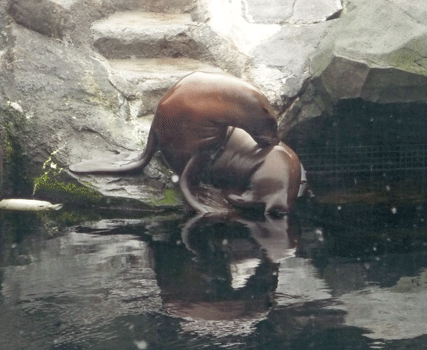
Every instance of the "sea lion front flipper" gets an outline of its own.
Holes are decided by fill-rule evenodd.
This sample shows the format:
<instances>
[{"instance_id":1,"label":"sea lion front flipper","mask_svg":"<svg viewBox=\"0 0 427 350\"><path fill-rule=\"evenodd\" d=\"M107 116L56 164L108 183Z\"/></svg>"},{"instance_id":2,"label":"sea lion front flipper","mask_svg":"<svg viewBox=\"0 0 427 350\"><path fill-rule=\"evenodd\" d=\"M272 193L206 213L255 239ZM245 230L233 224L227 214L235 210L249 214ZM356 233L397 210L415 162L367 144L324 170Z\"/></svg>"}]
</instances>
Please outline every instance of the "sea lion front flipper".
<instances>
[{"instance_id":1,"label":"sea lion front flipper","mask_svg":"<svg viewBox=\"0 0 427 350\"><path fill-rule=\"evenodd\" d=\"M180 188L183 195L188 204L195 210L200 213L209 213L230 214L234 213L234 209L230 205L224 197L221 190L212 186L201 183L198 179L201 171L201 167L204 163L200 153L192 157L186 165L179 181Z\"/></svg>"},{"instance_id":2,"label":"sea lion front flipper","mask_svg":"<svg viewBox=\"0 0 427 350\"><path fill-rule=\"evenodd\" d=\"M137 168L142 158L142 154L139 152L133 152L131 153L122 153L118 155L114 156L110 158L101 158L82 161L82 162L70 165L69 168L72 172L79 173L96 173L123 172L131 170Z\"/></svg>"},{"instance_id":3,"label":"sea lion front flipper","mask_svg":"<svg viewBox=\"0 0 427 350\"><path fill-rule=\"evenodd\" d=\"M143 152L135 151L137 152L123 153L111 158L87 160L69 166L69 171L76 173L117 173L126 172L144 169L148 164L157 150L157 139L155 133L150 129L146 147Z\"/></svg>"}]
</instances>

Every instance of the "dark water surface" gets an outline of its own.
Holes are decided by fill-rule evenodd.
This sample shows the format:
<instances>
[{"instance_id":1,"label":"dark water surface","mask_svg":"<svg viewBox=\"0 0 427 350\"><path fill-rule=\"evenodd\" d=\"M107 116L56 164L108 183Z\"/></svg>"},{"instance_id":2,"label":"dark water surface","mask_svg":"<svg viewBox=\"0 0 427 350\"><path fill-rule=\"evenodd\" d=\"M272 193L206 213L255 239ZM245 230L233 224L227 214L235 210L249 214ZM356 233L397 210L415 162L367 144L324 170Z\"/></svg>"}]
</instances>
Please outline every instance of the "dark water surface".
<instances>
[{"instance_id":1,"label":"dark water surface","mask_svg":"<svg viewBox=\"0 0 427 350\"><path fill-rule=\"evenodd\" d=\"M139 213L132 215L117 212L99 213L90 218L69 208L59 212L39 215L24 213L0 213L0 349L76 350L93 349L416 349L427 349L427 206L421 202L403 205L377 204L299 204L294 215L277 220L223 219L186 216L182 213L168 213L146 216Z\"/></svg>"}]
</instances>

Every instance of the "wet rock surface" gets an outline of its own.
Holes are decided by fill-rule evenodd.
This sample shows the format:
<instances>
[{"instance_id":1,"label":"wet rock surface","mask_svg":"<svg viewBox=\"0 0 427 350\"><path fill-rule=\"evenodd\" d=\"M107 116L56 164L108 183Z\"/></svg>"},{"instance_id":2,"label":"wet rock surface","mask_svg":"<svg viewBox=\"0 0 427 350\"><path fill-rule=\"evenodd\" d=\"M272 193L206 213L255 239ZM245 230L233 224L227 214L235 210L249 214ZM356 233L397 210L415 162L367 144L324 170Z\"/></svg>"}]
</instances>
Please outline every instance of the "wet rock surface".
<instances>
[{"instance_id":1,"label":"wet rock surface","mask_svg":"<svg viewBox=\"0 0 427 350\"><path fill-rule=\"evenodd\" d=\"M46 172L43 165L50 157L59 168L87 158L113 155L121 151L143 150L150 122L146 115L152 115L160 98L177 80L195 70L229 72L254 84L264 92L280 114L280 131L283 136L295 125L330 112L334 104L343 99L360 98L377 103L426 102L427 66L426 20L427 6L424 1L413 1L409 5L400 0L370 2L365 0L346 1L326 0L319 2L275 0L265 1L252 0L223 2L202 0L150 1L130 1L108 0L89 2L81 0L14 0L1 3L1 43L0 109L11 118L0 117L2 124L14 126L5 128L1 136L4 144L12 133L26 166L26 179L29 183ZM135 199L145 203L151 195L154 201L162 200L164 188L170 188L168 170L159 162L155 162L135 180L140 184L135 187L120 177L76 177L80 182L93 187L105 195ZM4 167L6 154L3 147L2 158Z\"/></svg>"}]
</instances>

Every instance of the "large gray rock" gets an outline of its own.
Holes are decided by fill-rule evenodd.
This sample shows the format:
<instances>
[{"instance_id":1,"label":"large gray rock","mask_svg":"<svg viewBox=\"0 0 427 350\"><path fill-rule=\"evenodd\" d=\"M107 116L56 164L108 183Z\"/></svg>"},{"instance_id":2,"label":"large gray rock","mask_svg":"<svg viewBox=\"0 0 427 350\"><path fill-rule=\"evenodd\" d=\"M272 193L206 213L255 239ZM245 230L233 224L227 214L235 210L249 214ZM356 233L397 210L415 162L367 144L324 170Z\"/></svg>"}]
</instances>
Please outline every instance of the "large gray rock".
<instances>
[{"instance_id":1,"label":"large gray rock","mask_svg":"<svg viewBox=\"0 0 427 350\"><path fill-rule=\"evenodd\" d=\"M107 16L117 11L140 11L164 13L183 13L191 11L194 7L195 0L146 0L142 1L138 0L99 0L95 1L77 0L10 0L9 13L14 19L18 23L25 27L51 37L59 38L77 45L90 44L92 40L90 31L90 27L93 22L99 19Z\"/></svg>"},{"instance_id":2,"label":"large gray rock","mask_svg":"<svg viewBox=\"0 0 427 350\"><path fill-rule=\"evenodd\" d=\"M427 3L421 1L413 2L409 8L404 7L401 1L374 1L359 0L354 2L354 6L345 16L341 18L325 38L320 48L312 60L311 73L317 84L322 87L332 100L352 98L362 98L370 101L382 103L399 102L427 102L427 21L427 16L419 15L427 12Z\"/></svg>"},{"instance_id":3,"label":"large gray rock","mask_svg":"<svg viewBox=\"0 0 427 350\"><path fill-rule=\"evenodd\" d=\"M9 13L12 15L16 22L30 29L51 37L62 38L67 30L71 29L73 25L71 14L62 6L55 1L45 0L27 1L29 0L13 0L10 6Z\"/></svg>"},{"instance_id":4,"label":"large gray rock","mask_svg":"<svg viewBox=\"0 0 427 350\"><path fill-rule=\"evenodd\" d=\"M308 68L310 62L310 58L315 54L322 39L334 24L329 21L315 24L300 26L293 26L289 25L283 26L279 32L253 49L249 54L252 56L251 65L246 71L247 77L264 90L269 99L281 110L286 109L289 100L299 94L304 84L311 77Z\"/></svg>"},{"instance_id":5,"label":"large gray rock","mask_svg":"<svg viewBox=\"0 0 427 350\"><path fill-rule=\"evenodd\" d=\"M323 115L331 114L335 105L341 100L358 98L377 103L394 103L427 102L427 24L427 4L422 1L411 2L411 6L405 6L402 1L381 1L352 0L348 6L344 15L333 21L314 50L310 53L307 62L306 72L311 81L283 114L280 123L280 129L283 137L295 124Z\"/></svg>"},{"instance_id":6,"label":"large gray rock","mask_svg":"<svg viewBox=\"0 0 427 350\"><path fill-rule=\"evenodd\" d=\"M202 61L222 68L239 76L246 63L246 58L229 42L211 30L209 26L193 21L189 14L173 14L133 11L117 12L93 23L91 27L94 48L105 57L109 59L172 58L187 58ZM176 66L180 66L180 62L176 62Z\"/></svg>"},{"instance_id":7,"label":"large gray rock","mask_svg":"<svg viewBox=\"0 0 427 350\"><path fill-rule=\"evenodd\" d=\"M149 123L130 120L128 102L111 84L108 73L101 60L77 49L65 45L17 25L12 25L13 44L3 56L0 76L8 81L8 95L3 94L3 109L15 111L9 121L16 133L16 140L25 156L28 180L37 179L36 183L45 185L45 175L59 167L67 167L70 163L79 161L83 158L114 156L117 151L131 151L143 149ZM164 197L165 171L155 170L163 167L154 161L143 176L130 178L108 177L97 178L91 183L92 187L106 196L148 201L161 201ZM129 184L137 187L137 191L127 194L131 191L122 190ZM60 180L54 179L55 184Z\"/></svg>"},{"instance_id":8,"label":"large gray rock","mask_svg":"<svg viewBox=\"0 0 427 350\"><path fill-rule=\"evenodd\" d=\"M178 55L184 56L183 51L187 51L185 56L201 56L196 47L190 43L190 39L187 34L188 29L192 22L189 14L165 14L141 12L118 12L106 18L95 22L92 26L94 44L98 51L104 56L108 58L115 58L144 57L148 58L159 57L173 57Z\"/></svg>"},{"instance_id":9,"label":"large gray rock","mask_svg":"<svg viewBox=\"0 0 427 350\"><path fill-rule=\"evenodd\" d=\"M284 24L288 23L295 24L310 24L324 21L328 19L335 18L339 16L342 10L342 5L340 0L321 0L317 1L307 0L269 0L265 1L253 0L244 0L245 5L243 10L245 17L248 21L256 23L275 23Z\"/></svg>"},{"instance_id":10,"label":"large gray rock","mask_svg":"<svg viewBox=\"0 0 427 350\"><path fill-rule=\"evenodd\" d=\"M151 12L164 13L183 13L191 11L195 5L196 0L101 0L99 6L102 7L113 7L115 11L124 11L135 10Z\"/></svg>"}]
</instances>

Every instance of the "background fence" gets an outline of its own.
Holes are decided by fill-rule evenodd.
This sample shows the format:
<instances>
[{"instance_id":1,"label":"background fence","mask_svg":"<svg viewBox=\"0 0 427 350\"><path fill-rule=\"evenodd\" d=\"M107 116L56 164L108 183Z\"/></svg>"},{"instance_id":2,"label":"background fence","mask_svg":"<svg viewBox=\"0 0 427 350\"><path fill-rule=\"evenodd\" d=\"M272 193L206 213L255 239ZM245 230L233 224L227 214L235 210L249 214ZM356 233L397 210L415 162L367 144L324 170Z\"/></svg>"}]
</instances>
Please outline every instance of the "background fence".
<instances>
[{"instance_id":1,"label":"background fence","mask_svg":"<svg viewBox=\"0 0 427 350\"><path fill-rule=\"evenodd\" d=\"M315 174L320 174L337 173L335 174L370 172L389 172L407 170L427 170L427 143L423 144L372 145L336 147L332 146L313 148L299 148L295 150L308 173Z\"/></svg>"}]
</instances>

